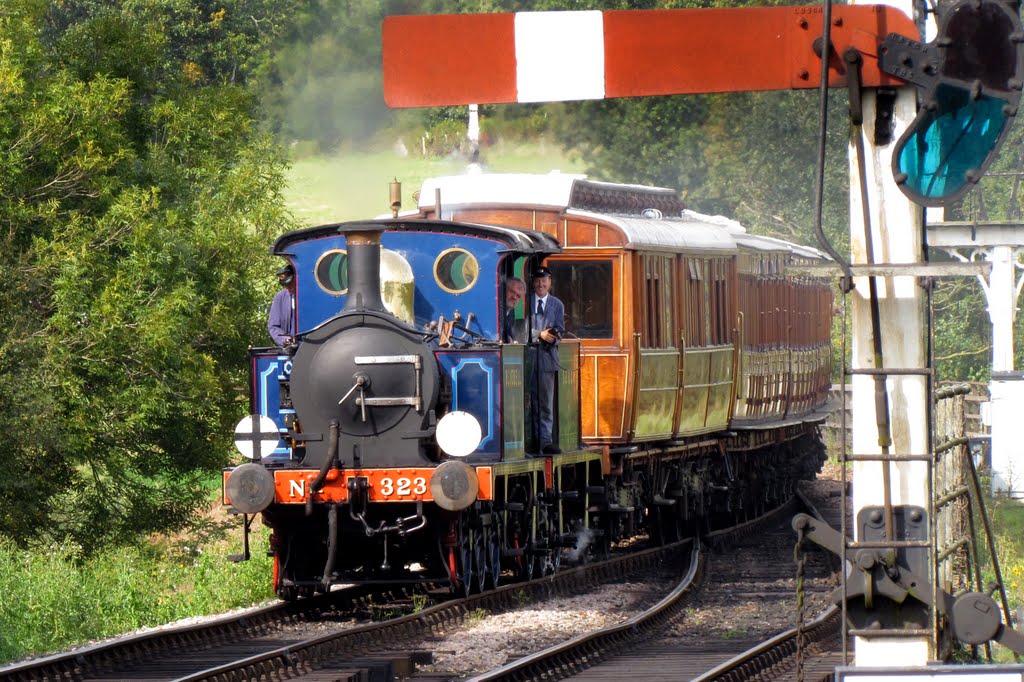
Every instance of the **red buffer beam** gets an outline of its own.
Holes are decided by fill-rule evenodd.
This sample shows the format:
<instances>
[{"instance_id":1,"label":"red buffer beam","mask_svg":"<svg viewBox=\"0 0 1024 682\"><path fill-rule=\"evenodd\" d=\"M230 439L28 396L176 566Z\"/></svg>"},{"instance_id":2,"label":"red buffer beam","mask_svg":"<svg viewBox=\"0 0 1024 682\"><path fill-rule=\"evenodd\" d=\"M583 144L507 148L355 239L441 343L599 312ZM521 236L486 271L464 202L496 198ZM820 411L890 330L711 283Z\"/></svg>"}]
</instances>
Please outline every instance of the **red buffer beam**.
<instances>
[{"instance_id":1,"label":"red buffer beam","mask_svg":"<svg viewBox=\"0 0 1024 682\"><path fill-rule=\"evenodd\" d=\"M465 104L558 101L675 94L816 88L820 81L820 60L814 48L822 33L822 9L818 5L727 9L637 10L407 16L385 17L383 28L383 65L385 102L395 108ZM900 80L879 71L877 62L880 40L892 32L920 40L911 18L887 5L833 6L832 11L832 44L829 62L829 87L846 86L846 71L840 55L849 47L857 47L864 57L863 84L868 87L905 84Z\"/></svg>"}]
</instances>

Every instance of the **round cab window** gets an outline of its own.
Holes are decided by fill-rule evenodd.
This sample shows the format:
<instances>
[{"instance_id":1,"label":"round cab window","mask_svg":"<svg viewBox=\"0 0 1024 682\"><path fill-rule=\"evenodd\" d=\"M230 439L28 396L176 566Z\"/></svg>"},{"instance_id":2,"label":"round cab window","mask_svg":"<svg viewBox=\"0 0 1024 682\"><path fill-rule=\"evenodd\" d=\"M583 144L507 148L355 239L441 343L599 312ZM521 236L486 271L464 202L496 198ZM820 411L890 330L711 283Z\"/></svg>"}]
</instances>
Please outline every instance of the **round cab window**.
<instances>
[{"instance_id":1,"label":"round cab window","mask_svg":"<svg viewBox=\"0 0 1024 682\"><path fill-rule=\"evenodd\" d=\"M479 272L479 266L475 256L462 248L454 248L442 252L435 261L434 268L435 280L441 288L450 293L462 293L472 288L477 280Z\"/></svg>"},{"instance_id":2,"label":"round cab window","mask_svg":"<svg viewBox=\"0 0 1024 682\"><path fill-rule=\"evenodd\" d=\"M326 252L318 258L315 268L315 275L317 283L323 290L332 295L339 296L347 293L348 285L348 274L347 270L348 260L346 250L335 249Z\"/></svg>"}]
</instances>

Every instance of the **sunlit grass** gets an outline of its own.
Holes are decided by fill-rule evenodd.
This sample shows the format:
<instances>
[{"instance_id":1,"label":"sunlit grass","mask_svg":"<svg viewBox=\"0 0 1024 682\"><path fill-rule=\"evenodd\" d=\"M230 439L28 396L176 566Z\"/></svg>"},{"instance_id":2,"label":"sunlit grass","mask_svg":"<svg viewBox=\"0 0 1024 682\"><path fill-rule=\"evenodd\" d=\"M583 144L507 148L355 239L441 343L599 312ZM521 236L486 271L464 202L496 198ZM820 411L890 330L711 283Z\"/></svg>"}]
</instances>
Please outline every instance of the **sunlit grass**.
<instances>
[{"instance_id":1,"label":"sunlit grass","mask_svg":"<svg viewBox=\"0 0 1024 682\"><path fill-rule=\"evenodd\" d=\"M426 178L465 172L466 161L461 158L426 159L412 155L402 156L391 150L370 152L362 151L341 153L335 156L304 158L293 161L285 196L289 209L305 226L365 218L386 214L389 210L389 183L394 177L402 182L403 209L410 210L415 206L412 196ZM513 145L496 145L485 149L482 159L490 172L520 172L545 173L555 170L567 173L582 172L582 163L572 160L558 147L541 143Z\"/></svg>"},{"instance_id":2,"label":"sunlit grass","mask_svg":"<svg viewBox=\"0 0 1024 682\"><path fill-rule=\"evenodd\" d=\"M1005 498L987 502L994 536L996 553L1007 598L1011 610L1024 604L1024 505L1017 501ZM996 578L993 565L983 563L983 581L987 584ZM1008 661L1014 660L1008 650L997 646L999 660ZM981 549L983 556L987 556L987 550ZM1000 601L999 595L995 594L996 601Z\"/></svg>"},{"instance_id":3,"label":"sunlit grass","mask_svg":"<svg viewBox=\"0 0 1024 682\"><path fill-rule=\"evenodd\" d=\"M253 537L254 552L251 561L235 564L226 559L228 554L241 550L240 530L236 526L229 534L201 532L202 539L158 538L142 547L121 548L83 559L78 547L70 543L55 543L25 551L0 536L0 646L0 663L54 651L147 627L157 626L189 617L219 613L271 599L271 561L261 549L266 547L266 538Z\"/></svg>"}]
</instances>

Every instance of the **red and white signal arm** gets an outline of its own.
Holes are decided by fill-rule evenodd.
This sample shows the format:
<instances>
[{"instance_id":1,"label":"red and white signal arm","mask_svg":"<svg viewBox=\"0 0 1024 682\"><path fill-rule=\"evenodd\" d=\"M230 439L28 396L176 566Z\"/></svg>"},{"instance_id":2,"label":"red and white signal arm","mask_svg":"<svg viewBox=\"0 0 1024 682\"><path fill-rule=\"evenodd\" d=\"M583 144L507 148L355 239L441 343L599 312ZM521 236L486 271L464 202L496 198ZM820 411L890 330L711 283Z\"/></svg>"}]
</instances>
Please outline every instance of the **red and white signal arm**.
<instances>
[{"instance_id":1,"label":"red and white signal arm","mask_svg":"<svg viewBox=\"0 0 1024 682\"><path fill-rule=\"evenodd\" d=\"M725 9L635 10L400 16L385 17L383 28L383 66L385 101L391 107L581 100L656 95L815 88L820 84L821 61L815 49L822 36L822 8L816 5ZM829 57L829 86L846 86L846 68L840 55L849 47L856 47L863 57L862 84L867 87L905 84L902 80L882 73L878 67L879 43L892 32L918 41L919 35L913 21L898 9L883 5L834 5L830 33L834 48Z\"/></svg>"}]
</instances>

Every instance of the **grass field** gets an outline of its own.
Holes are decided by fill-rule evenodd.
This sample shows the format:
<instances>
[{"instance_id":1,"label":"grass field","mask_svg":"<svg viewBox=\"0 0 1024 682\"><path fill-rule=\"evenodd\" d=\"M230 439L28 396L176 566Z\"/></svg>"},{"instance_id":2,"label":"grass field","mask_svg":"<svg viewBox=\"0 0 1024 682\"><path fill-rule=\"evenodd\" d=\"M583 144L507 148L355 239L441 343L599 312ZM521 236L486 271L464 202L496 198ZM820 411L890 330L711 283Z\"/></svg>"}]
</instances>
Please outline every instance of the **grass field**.
<instances>
[{"instance_id":1,"label":"grass field","mask_svg":"<svg viewBox=\"0 0 1024 682\"><path fill-rule=\"evenodd\" d=\"M387 213L389 209L389 183L394 177L403 183L403 207L406 211L414 207L412 196L425 178L463 173L467 162L457 158L427 159L410 156L403 157L391 151L342 153L336 156L298 159L293 162L285 196L289 209L306 226L371 217ZM535 144L510 146L496 145L485 150L484 159L487 169L492 172L519 172L546 173L553 170L569 173L582 172L582 163L572 160L555 145Z\"/></svg>"}]
</instances>

